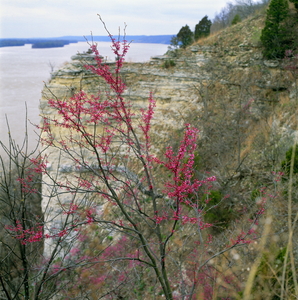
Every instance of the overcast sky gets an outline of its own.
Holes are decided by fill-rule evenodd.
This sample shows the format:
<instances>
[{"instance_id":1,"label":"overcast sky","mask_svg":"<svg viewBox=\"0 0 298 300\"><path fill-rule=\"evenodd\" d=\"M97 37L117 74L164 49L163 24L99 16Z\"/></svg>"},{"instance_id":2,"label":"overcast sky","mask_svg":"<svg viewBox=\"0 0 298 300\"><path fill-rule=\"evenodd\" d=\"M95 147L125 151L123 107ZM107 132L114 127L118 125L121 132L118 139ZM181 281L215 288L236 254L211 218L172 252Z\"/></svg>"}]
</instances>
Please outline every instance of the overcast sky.
<instances>
[{"instance_id":1,"label":"overcast sky","mask_svg":"<svg viewBox=\"0 0 298 300\"><path fill-rule=\"evenodd\" d=\"M92 31L93 35L106 35L102 25L99 20L97 14L101 15L111 33L114 35L118 34L118 27L123 28L125 22L127 25L126 33L129 35L150 35L177 34L181 27L188 24L192 30L197 23L206 15L212 20L216 12L219 12L229 0L0 0L0 4L1 38L55 37L69 35L76 35L81 36L88 35Z\"/></svg>"}]
</instances>

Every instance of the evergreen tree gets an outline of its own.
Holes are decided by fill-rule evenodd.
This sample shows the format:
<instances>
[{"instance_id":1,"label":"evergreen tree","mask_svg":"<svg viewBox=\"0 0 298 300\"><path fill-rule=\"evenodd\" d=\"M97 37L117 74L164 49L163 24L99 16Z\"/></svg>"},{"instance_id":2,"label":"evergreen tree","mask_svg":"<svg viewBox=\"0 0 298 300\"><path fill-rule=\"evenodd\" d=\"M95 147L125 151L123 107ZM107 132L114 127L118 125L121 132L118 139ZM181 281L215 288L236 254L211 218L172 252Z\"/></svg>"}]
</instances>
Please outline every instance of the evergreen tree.
<instances>
[{"instance_id":1,"label":"evergreen tree","mask_svg":"<svg viewBox=\"0 0 298 300\"><path fill-rule=\"evenodd\" d=\"M195 30L194 35L195 40L199 40L197 39L208 36L210 33L210 29L212 24L211 20L209 20L207 15L201 19L199 23L195 26Z\"/></svg>"},{"instance_id":2,"label":"evergreen tree","mask_svg":"<svg viewBox=\"0 0 298 300\"><path fill-rule=\"evenodd\" d=\"M180 30L177 35L177 38L181 47L184 48L189 45L193 42L193 33L187 24L180 29Z\"/></svg>"},{"instance_id":3,"label":"evergreen tree","mask_svg":"<svg viewBox=\"0 0 298 300\"><path fill-rule=\"evenodd\" d=\"M239 14L236 14L231 23L233 25L237 24L237 23L241 22L241 18L240 18Z\"/></svg>"},{"instance_id":4,"label":"evergreen tree","mask_svg":"<svg viewBox=\"0 0 298 300\"><path fill-rule=\"evenodd\" d=\"M289 15L289 8L287 0L272 0L267 11L265 26L262 31L261 37L261 41L265 49L264 49L263 53L265 57L270 59L277 58L284 58L285 50L290 48L288 39L289 35L289 30L285 24L285 22Z\"/></svg>"}]
</instances>

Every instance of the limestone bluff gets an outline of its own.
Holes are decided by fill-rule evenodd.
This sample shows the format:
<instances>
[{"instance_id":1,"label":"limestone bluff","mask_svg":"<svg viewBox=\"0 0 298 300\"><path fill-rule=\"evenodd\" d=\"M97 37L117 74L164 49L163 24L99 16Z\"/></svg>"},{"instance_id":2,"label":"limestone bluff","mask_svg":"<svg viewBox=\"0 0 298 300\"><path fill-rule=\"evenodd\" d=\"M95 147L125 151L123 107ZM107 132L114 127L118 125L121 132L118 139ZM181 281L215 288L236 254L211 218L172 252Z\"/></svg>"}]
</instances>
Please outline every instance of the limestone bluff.
<instances>
[{"instance_id":1,"label":"limestone bluff","mask_svg":"<svg viewBox=\"0 0 298 300\"><path fill-rule=\"evenodd\" d=\"M153 123L154 131L156 140L165 138L170 131L183 128L185 123L182 116L186 118L198 101L198 96L195 91L194 86L198 79L197 72L190 65L199 68L201 64L207 60L203 54L192 58L177 60L176 64L180 64L179 68L168 70L160 66L167 60L171 59L166 56L153 58L149 63L129 63L125 64L121 71L121 75L124 79L127 86L128 87L124 95L132 104L134 110L146 109L149 95L152 91L154 99L158 102ZM105 97L105 92L108 88L102 79L88 71L84 67L84 65L94 63L94 57L90 54L85 53L73 56L71 61L55 73L53 73L50 81L43 90L43 96L40 107L43 117L53 118L58 113L47 105L49 99L53 97L61 99L66 99L81 90L89 94L100 95L100 97ZM76 171L74 165L67 157L63 157L57 149L46 148L45 155L49 157L48 170L52 175L57 174L58 181ZM52 228L59 228L61 211L60 204L54 202L58 201L51 198L51 212L47 217L52 220ZM57 137L64 135L60 128L52 130L52 134ZM43 204L44 212L49 199L45 197ZM114 62L105 62L113 68ZM92 161L92 158L86 158L87 160ZM48 189L44 184L44 190ZM64 200L67 204L69 199ZM50 187L50 182L46 181ZM156 145L158 148L158 141Z\"/></svg>"},{"instance_id":2,"label":"limestone bluff","mask_svg":"<svg viewBox=\"0 0 298 300\"><path fill-rule=\"evenodd\" d=\"M261 49L255 41L252 31L236 36L237 31L249 30L245 24L241 24L227 29L212 37L203 44L194 45L186 49L159 57L154 57L147 63L125 63L121 71L127 87L124 96L131 102L133 109L146 108L150 91L156 101L156 108L153 123L154 147L158 150L160 143L173 142L173 136L183 128L185 123L191 123L200 129L200 154L203 158L202 168L217 175L220 184L233 186L241 179L240 186L250 186L266 177L268 172L265 168L266 163L265 159L280 160L297 135L297 109L295 104L298 100L297 79L286 67L282 60L267 61L262 58ZM48 99L52 98L67 99L80 90L103 97L108 88L100 78L85 69L83 65L94 63L92 55L84 53L72 56L71 61L54 73L42 93L40 108L42 116L54 118L57 112L48 106ZM75 173L75 165L55 149L48 147L43 149L48 158L48 172L58 181ZM51 220L52 227L59 228L61 208L56 202L55 197L51 197L51 209L45 216L45 220ZM249 21L253 30L261 30L262 26L258 18ZM60 129L51 133L60 138L64 133ZM48 201L47 196L43 202L44 212ZM63 197L58 200L66 203L70 200ZM240 194L233 201L237 201L245 195ZM278 150L273 153L272 142ZM46 196L46 184L42 193ZM166 64L169 60L173 62L171 66ZM113 67L114 62L105 62ZM234 33L235 38L231 39Z\"/></svg>"}]
</instances>

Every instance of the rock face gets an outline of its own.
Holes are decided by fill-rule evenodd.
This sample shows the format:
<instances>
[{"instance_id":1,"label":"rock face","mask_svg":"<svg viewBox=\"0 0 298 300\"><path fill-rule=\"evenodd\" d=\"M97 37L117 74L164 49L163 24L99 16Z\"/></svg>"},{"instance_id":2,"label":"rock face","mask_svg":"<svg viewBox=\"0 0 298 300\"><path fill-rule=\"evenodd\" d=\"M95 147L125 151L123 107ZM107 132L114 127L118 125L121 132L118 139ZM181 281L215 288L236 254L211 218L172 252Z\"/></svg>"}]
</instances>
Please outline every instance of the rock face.
<instances>
[{"instance_id":1,"label":"rock face","mask_svg":"<svg viewBox=\"0 0 298 300\"><path fill-rule=\"evenodd\" d=\"M205 163L201 166L218 176L221 185L258 173L260 177L264 175L261 170L267 164L265 155L271 162L280 160L291 144L297 132L298 83L296 74L286 69L286 65L281 61L267 61L262 58L261 50L255 42L255 34L239 34L231 39L231 31L225 30L201 45L194 45L185 50L175 52L159 57L153 57L149 63L126 63L121 72L127 86L125 98L130 101L134 109L146 108L148 104L147 100L151 91L157 103L153 126L155 135L160 138L169 138L169 132L182 130L185 123L192 123L201 129L201 145ZM72 60L52 75L51 80L44 89L40 107L42 115L54 117L57 112L47 105L47 100L53 98L66 99L82 89L88 94L103 95L108 88L101 79L85 70L84 64L95 63L91 54L73 55ZM62 180L66 174L72 174L75 168L57 150L50 147L43 149L49 158L49 174ZM56 200L51 202L51 210L47 212L46 218L52 221L52 226L57 228L60 221L57 217L61 212ZM262 19L248 20L254 32L259 32ZM47 205L50 195L43 200L43 210L48 209ZM236 33L239 29L246 26L241 23L232 28ZM58 136L65 134L59 131L52 134ZM58 199L67 203L71 199ZM226 45L228 37L231 44ZM46 195L47 187L43 187ZM255 180L261 179L256 175ZM113 62L107 62L112 66Z\"/></svg>"}]
</instances>

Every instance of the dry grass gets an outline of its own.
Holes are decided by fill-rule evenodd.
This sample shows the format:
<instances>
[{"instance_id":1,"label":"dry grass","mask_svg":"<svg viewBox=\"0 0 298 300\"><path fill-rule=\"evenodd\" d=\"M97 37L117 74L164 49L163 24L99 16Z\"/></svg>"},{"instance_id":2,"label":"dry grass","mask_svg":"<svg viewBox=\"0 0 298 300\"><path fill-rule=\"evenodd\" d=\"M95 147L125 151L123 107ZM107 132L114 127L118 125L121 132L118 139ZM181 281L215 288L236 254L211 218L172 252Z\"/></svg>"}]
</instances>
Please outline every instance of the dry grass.
<instances>
[{"instance_id":1,"label":"dry grass","mask_svg":"<svg viewBox=\"0 0 298 300\"><path fill-rule=\"evenodd\" d=\"M223 47L227 47L230 48L235 46L239 46L241 44L250 44L258 47L259 40L261 33L262 28L264 27L265 17L265 13L260 13L260 14L250 17L235 25L226 28L220 31L211 33L208 37L202 38L197 41L194 45L204 45L202 46L211 45L219 45Z\"/></svg>"}]
</instances>

